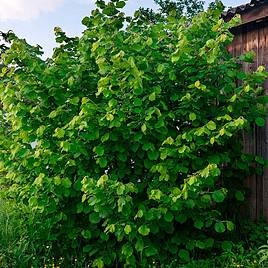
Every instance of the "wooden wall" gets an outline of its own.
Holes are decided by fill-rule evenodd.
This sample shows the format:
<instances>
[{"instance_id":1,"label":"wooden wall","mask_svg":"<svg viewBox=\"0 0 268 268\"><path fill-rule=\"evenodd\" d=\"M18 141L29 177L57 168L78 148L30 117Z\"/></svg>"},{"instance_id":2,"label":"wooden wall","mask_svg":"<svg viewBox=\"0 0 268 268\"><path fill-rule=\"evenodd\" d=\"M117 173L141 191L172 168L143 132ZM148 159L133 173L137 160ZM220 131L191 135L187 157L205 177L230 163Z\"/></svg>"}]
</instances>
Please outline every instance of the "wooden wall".
<instances>
[{"instance_id":1,"label":"wooden wall","mask_svg":"<svg viewBox=\"0 0 268 268\"><path fill-rule=\"evenodd\" d=\"M235 37L231 47L229 49L234 56L238 56L248 51L255 51L256 55L255 63L251 64L245 63L242 68L246 71L251 71L256 69L258 65L263 65L268 69L268 23L264 22L251 24L244 25L234 31L235 33ZM255 176L247 179L245 183L251 192L249 199L249 215L251 219L257 219L261 216L264 216L268 223L268 170L266 169L263 176ZM251 153L261 155L268 161L268 119L264 128L254 127L250 133L244 133L244 139L245 151ZM268 94L268 79L265 84L265 94Z\"/></svg>"}]
</instances>

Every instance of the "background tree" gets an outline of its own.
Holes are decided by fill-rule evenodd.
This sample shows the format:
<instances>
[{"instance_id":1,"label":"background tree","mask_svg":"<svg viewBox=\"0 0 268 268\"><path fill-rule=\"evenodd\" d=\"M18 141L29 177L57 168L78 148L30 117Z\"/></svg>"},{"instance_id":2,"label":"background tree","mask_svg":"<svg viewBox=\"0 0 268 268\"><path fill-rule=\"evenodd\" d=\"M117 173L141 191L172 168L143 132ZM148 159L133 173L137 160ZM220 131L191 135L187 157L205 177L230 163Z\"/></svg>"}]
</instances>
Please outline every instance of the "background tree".
<instances>
[{"instance_id":1,"label":"background tree","mask_svg":"<svg viewBox=\"0 0 268 268\"><path fill-rule=\"evenodd\" d=\"M176 11L176 17L178 18L184 16L190 18L202 11L203 11L204 7L204 1L202 0L196 0L198 1L192 0L154 0L154 2L159 6L159 10L155 11L149 8L145 9L146 8L140 8L140 11L143 16L148 20L154 23L167 17L171 11Z\"/></svg>"}]
</instances>

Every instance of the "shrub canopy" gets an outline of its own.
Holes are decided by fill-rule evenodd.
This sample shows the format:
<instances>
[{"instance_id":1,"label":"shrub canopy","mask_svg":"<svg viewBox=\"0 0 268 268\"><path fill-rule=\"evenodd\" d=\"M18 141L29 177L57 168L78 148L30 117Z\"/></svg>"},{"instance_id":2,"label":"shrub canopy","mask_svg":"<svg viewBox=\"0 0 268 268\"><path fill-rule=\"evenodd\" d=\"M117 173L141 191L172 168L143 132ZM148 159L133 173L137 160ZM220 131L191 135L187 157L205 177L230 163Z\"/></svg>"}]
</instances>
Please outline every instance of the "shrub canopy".
<instances>
[{"instance_id":1,"label":"shrub canopy","mask_svg":"<svg viewBox=\"0 0 268 268\"><path fill-rule=\"evenodd\" d=\"M266 77L263 66L253 73L244 73L241 69L241 61L251 61L252 55L248 54L236 59L229 54L226 48L233 39L229 29L237 23L237 18L227 23L219 19L221 10L212 9L193 18L191 23L184 19L177 19L174 14L159 23L148 24L136 13L133 18L127 17L120 11L126 2L115 0L107 4L97 0L98 8L82 21L86 28L81 37L70 38L59 28L55 28L56 40L59 44L50 59L42 60L40 47L31 46L11 33L7 34L10 47L1 57L5 66L2 70L0 86L0 99L2 103L0 138L2 185L5 193L28 207L28 231L33 233L36 247L42 255L48 247L52 257L63 258L70 265L72 257L77 257L94 267L146 267L188 261L191 254L197 255L211 249L220 247L224 232L233 232L234 226L232 220L236 202L244 200L244 192L241 186L244 178L259 169L250 167L255 158L242 152L242 131L246 129L255 121L261 127L264 123L266 97L257 96L262 92L261 85ZM42 221L33 231L32 225L35 219L33 215Z\"/></svg>"}]
</instances>

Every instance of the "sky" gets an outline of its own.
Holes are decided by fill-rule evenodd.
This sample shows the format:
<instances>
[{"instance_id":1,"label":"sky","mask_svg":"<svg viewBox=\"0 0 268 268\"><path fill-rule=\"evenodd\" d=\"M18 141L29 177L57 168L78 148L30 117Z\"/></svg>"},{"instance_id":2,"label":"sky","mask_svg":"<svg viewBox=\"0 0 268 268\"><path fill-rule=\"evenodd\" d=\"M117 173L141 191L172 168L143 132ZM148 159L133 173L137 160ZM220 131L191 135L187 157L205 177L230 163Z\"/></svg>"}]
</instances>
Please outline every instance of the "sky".
<instances>
[{"instance_id":1,"label":"sky","mask_svg":"<svg viewBox=\"0 0 268 268\"><path fill-rule=\"evenodd\" d=\"M82 18L90 14L91 10L95 7L94 0L0 0L0 31L6 31L11 30L20 37L26 39L28 43L35 45L38 44L43 48L45 57L50 57L55 46L54 35L54 26L59 26L70 36L79 36L84 28L81 22ZM125 10L126 14L130 15L141 6L155 9L156 7L153 0L128 0ZM248 2L250 0L223 0L223 2L227 7L240 5ZM210 0L206 0L206 6L212 1Z\"/></svg>"}]
</instances>

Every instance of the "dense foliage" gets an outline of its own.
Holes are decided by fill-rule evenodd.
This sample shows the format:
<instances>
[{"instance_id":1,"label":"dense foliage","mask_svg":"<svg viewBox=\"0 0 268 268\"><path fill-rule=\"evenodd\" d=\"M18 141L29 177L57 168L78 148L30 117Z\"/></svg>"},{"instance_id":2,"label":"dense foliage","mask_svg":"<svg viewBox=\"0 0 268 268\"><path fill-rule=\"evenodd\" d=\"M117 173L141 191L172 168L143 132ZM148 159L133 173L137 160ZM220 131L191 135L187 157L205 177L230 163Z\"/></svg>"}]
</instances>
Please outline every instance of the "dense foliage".
<instances>
[{"instance_id":1,"label":"dense foliage","mask_svg":"<svg viewBox=\"0 0 268 268\"><path fill-rule=\"evenodd\" d=\"M164 22L148 24L137 12L133 18L125 17L120 10L126 2L115 0L107 4L102 1L97 1L98 8L82 21L86 28L81 38L70 38L59 28L55 28L56 39L59 44L51 58L42 60L40 47L31 46L10 32L7 37L11 47L1 56L5 66L2 70L0 86L0 99L3 105L0 122L1 178L2 195L14 198L17 203L23 204L29 233L36 249L36 258L33 264L40 268L41 257L48 253L59 261L63 256L66 268L78 260L93 267L139 267L162 266L188 262L191 256L204 256L207 251L231 248L231 243L223 240L234 231L236 211L245 197L241 186L245 177L257 171L262 159L242 153L242 131L249 128L255 121L260 127L264 125L266 98L257 96L262 92L261 85L266 77L263 66L253 73L244 73L241 69L241 61L251 61L251 53L234 60L225 47L233 40L229 29L237 23L237 19L225 23L220 17L221 10L213 9L194 17L190 25L187 20L171 16Z\"/></svg>"}]
</instances>

